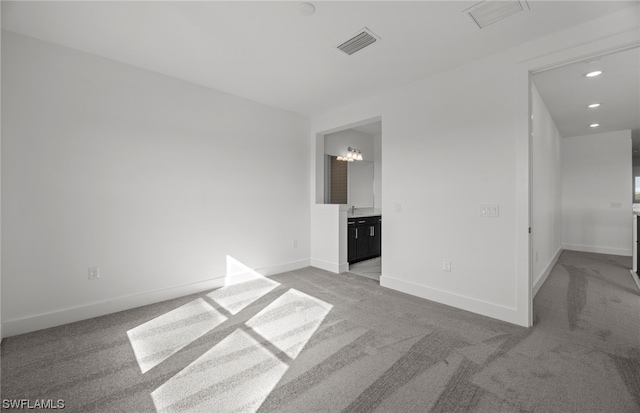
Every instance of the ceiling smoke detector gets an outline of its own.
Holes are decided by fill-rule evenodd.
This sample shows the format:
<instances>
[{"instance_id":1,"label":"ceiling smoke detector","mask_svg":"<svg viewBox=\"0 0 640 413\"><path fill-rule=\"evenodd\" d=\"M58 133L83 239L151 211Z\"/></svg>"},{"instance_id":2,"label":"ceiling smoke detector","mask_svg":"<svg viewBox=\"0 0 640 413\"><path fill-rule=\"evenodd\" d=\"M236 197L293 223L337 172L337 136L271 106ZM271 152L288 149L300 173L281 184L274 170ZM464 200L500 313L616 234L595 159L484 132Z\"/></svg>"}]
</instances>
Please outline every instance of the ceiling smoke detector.
<instances>
[{"instance_id":1,"label":"ceiling smoke detector","mask_svg":"<svg viewBox=\"0 0 640 413\"><path fill-rule=\"evenodd\" d=\"M464 11L473 21L481 29L485 28L498 22L521 12L529 10L528 3L524 0L485 0Z\"/></svg>"},{"instance_id":2,"label":"ceiling smoke detector","mask_svg":"<svg viewBox=\"0 0 640 413\"><path fill-rule=\"evenodd\" d=\"M356 52L368 46L373 44L381 38L377 36L366 27L361 30L355 35L351 38L345 41L336 48L348 55L351 55Z\"/></svg>"}]
</instances>

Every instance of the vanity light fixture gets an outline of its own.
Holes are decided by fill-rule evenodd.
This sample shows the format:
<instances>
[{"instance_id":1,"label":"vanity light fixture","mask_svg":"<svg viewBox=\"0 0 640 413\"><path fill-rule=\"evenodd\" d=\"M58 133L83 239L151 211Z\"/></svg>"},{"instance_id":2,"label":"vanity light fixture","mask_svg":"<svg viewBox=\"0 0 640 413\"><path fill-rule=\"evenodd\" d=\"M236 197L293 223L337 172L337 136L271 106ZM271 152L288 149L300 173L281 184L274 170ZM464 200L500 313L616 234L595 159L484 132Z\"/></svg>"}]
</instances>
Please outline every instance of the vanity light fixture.
<instances>
[{"instance_id":1,"label":"vanity light fixture","mask_svg":"<svg viewBox=\"0 0 640 413\"><path fill-rule=\"evenodd\" d=\"M592 109L601 106L601 103L592 103L594 104L589 104L587 107Z\"/></svg>"},{"instance_id":2,"label":"vanity light fixture","mask_svg":"<svg viewBox=\"0 0 640 413\"><path fill-rule=\"evenodd\" d=\"M337 159L338 161L342 161L353 162L357 160L361 161L363 158L360 150L350 147L348 147L347 155L343 157L338 155Z\"/></svg>"},{"instance_id":3,"label":"vanity light fixture","mask_svg":"<svg viewBox=\"0 0 640 413\"><path fill-rule=\"evenodd\" d=\"M584 75L589 78L590 78L598 76L602 74L603 72L599 70L597 70L595 71L590 72Z\"/></svg>"},{"instance_id":4,"label":"vanity light fixture","mask_svg":"<svg viewBox=\"0 0 640 413\"><path fill-rule=\"evenodd\" d=\"M592 123L594 124L590 124L589 127L594 128L596 128L600 126L600 124L596 123Z\"/></svg>"}]
</instances>

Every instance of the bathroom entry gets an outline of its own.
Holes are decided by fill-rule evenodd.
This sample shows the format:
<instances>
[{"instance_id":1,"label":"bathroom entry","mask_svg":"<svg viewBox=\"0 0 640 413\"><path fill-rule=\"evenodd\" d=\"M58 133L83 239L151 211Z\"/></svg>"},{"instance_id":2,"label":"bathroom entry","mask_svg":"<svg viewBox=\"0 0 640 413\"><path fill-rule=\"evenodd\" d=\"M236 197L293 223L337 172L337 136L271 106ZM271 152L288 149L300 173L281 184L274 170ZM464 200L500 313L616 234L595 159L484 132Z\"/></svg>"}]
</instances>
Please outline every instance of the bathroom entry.
<instances>
[{"instance_id":1,"label":"bathroom entry","mask_svg":"<svg viewBox=\"0 0 640 413\"><path fill-rule=\"evenodd\" d=\"M344 204L358 208L381 208L381 186L380 182L381 172L381 121L376 122L324 135L324 204Z\"/></svg>"},{"instance_id":2,"label":"bathroom entry","mask_svg":"<svg viewBox=\"0 0 640 413\"><path fill-rule=\"evenodd\" d=\"M381 196L381 146L382 141L381 130L381 121L377 120L367 124L323 135L324 158L324 203L348 205L347 224L346 256L350 273L380 281L382 263L381 255L382 227Z\"/></svg>"}]
</instances>

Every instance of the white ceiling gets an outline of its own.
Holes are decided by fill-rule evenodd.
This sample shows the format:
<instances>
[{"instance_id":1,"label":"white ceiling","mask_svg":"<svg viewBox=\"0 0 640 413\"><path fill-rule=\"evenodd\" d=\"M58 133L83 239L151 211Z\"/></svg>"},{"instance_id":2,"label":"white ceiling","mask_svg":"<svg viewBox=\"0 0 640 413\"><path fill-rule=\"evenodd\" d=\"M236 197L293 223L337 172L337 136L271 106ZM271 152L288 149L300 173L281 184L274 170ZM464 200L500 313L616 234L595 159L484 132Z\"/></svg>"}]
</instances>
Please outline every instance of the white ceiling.
<instances>
[{"instance_id":1,"label":"white ceiling","mask_svg":"<svg viewBox=\"0 0 640 413\"><path fill-rule=\"evenodd\" d=\"M315 1L316 13L310 17L299 14L299 1L277 2L223 2L217 1L175 2L153 1L131 2L60 2L2 1L2 27L7 30L87 52L306 115L314 115L486 55L556 31L636 5L637 1L530 1L530 10L481 30L462 12L478 1L413 1L335 2ZM382 38L379 42L351 56L345 55L334 48L365 26Z\"/></svg>"},{"instance_id":2,"label":"white ceiling","mask_svg":"<svg viewBox=\"0 0 640 413\"><path fill-rule=\"evenodd\" d=\"M563 137L570 137L630 129L631 130L640 129L640 48L635 48L582 61L534 74L532 79ZM585 73L600 69L604 73L598 77L586 78ZM601 103L600 107L593 109L586 108L590 103ZM600 127L594 128L588 127L593 123L599 123Z\"/></svg>"}]
</instances>

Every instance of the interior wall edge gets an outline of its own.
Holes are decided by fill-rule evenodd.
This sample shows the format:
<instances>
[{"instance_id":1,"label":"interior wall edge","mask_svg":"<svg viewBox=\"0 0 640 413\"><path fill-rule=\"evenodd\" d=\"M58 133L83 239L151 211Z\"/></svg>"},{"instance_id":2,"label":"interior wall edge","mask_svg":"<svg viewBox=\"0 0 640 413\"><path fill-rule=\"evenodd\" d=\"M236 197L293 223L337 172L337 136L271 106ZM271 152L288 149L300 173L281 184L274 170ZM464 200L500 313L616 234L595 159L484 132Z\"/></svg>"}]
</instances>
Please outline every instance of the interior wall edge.
<instances>
[{"instance_id":1,"label":"interior wall edge","mask_svg":"<svg viewBox=\"0 0 640 413\"><path fill-rule=\"evenodd\" d=\"M557 262L563 250L563 246L560 246L555 254L545 269L540 275L540 276L535 279L533 283L533 290L532 295L534 299L535 297L553 269Z\"/></svg>"},{"instance_id":2,"label":"interior wall edge","mask_svg":"<svg viewBox=\"0 0 640 413\"><path fill-rule=\"evenodd\" d=\"M634 273L633 270L630 270L631 275L638 288L639 293L640 291L640 278L637 273Z\"/></svg>"}]
</instances>

